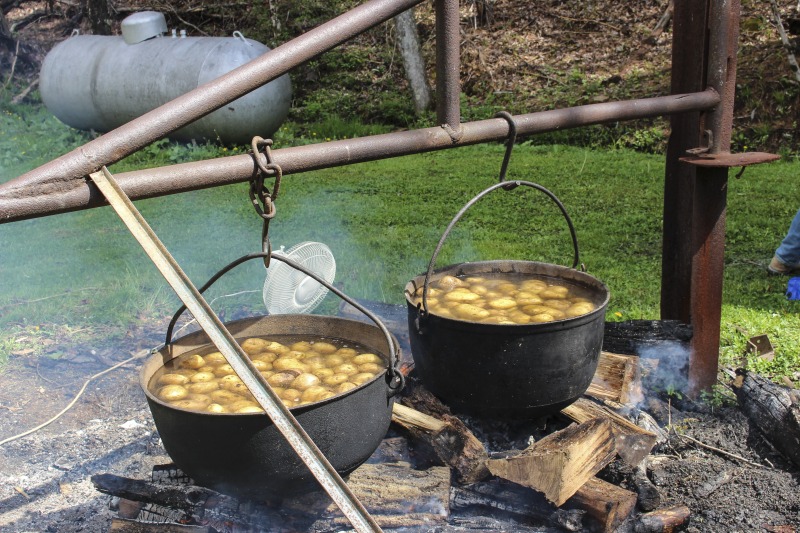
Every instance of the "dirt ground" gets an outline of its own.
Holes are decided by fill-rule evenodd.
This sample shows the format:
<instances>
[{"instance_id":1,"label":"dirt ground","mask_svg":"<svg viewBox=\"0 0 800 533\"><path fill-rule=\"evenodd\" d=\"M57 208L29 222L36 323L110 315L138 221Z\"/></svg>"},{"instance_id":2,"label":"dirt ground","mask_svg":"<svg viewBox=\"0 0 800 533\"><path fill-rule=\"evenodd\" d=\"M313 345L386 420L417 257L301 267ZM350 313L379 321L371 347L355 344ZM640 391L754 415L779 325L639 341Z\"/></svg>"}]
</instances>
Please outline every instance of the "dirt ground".
<instances>
[{"instance_id":1,"label":"dirt ground","mask_svg":"<svg viewBox=\"0 0 800 533\"><path fill-rule=\"evenodd\" d=\"M139 359L92 381L76 405L54 423L26 437L0 445L0 530L11 532L53 532L106 531L114 515L112 498L96 491L89 480L92 475L106 472L147 481L153 466L171 462L162 447L138 383ZM676 430L667 443L657 447L648 459L648 475L661 493L661 508L683 504L691 509L691 521L686 531L705 532L762 531L787 533L800 528L800 471L781 457L734 405L714 410L684 401L672 406L649 393L648 411L664 426L671 424ZM89 377L128 356L112 357L111 350L99 353L104 362L90 356L74 362L39 357L19 358L0 376L0 441L40 424L65 407ZM623 487L625 480L615 479L611 468L600 474ZM725 452L716 452L687 440L684 435ZM630 531L631 524L620 529Z\"/></svg>"}]
</instances>

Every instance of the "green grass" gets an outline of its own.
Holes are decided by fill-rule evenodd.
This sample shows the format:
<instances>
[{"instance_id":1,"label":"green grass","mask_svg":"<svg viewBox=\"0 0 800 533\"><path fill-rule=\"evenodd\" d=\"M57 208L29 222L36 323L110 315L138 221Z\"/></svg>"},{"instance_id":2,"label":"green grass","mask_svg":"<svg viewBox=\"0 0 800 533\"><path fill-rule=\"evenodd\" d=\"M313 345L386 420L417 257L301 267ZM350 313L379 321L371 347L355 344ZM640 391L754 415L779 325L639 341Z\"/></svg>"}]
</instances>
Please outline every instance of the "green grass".
<instances>
[{"instance_id":1,"label":"green grass","mask_svg":"<svg viewBox=\"0 0 800 533\"><path fill-rule=\"evenodd\" d=\"M401 304L404 283L425 270L444 228L459 209L476 194L495 182L503 152L500 145L485 145L361 164L285 177L270 233L274 247L312 240L329 244L337 260L337 282L350 296ZM26 344L15 341L32 327L58 324L76 328L98 326L118 339L141 322L163 322L180 304L110 209L103 208L0 226L0 358ZM565 204L576 225L582 260L590 273L607 283L612 294L608 320L659 318L663 169L664 157L621 149L587 149L527 142L515 148L508 178L534 181L552 190ZM750 168L741 179L730 179L721 353L725 364L737 365L749 336L768 333L778 354L774 363L751 362L765 374L789 374L800 369L800 303L785 300L786 278L767 277L764 269L800 202L800 193L794 185L800 164L784 162ZM198 286L226 262L259 247L260 223L248 201L244 184L137 202L138 208ZM572 252L567 227L557 208L538 192L523 187L510 192L497 191L482 200L460 221L439 257L438 265L471 260L510 258L569 264ZM87 135L65 128L38 107L6 108L0 121L0 182L11 178L86 141ZM163 141L112 167L113 172L241 152L244 148L223 148L211 145L183 146ZM243 291L255 291L217 301L215 308L225 311L244 306L259 309L264 267L253 261L230 274L209 292L209 299ZM302 127L302 139L290 136L299 126L287 123L275 146L363 134L358 124L329 119L325 124ZM338 302L330 295L323 308L330 312Z\"/></svg>"}]
</instances>

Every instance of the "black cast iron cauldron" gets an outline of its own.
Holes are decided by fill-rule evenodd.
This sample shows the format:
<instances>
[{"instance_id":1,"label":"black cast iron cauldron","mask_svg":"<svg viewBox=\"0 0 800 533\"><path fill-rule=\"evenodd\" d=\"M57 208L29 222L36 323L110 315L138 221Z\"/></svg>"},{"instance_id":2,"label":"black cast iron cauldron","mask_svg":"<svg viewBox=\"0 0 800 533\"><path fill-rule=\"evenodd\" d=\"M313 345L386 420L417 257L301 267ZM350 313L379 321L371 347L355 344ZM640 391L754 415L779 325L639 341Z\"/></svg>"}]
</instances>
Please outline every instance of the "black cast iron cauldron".
<instances>
[{"instance_id":1,"label":"black cast iron cauldron","mask_svg":"<svg viewBox=\"0 0 800 533\"><path fill-rule=\"evenodd\" d=\"M207 414L178 409L155 397L148 389L149 382L159 368L172 359L211 344L208 336L199 330L167 344L146 361L140 373L140 382L165 449L176 465L199 484L233 496L252 498L276 497L305 492L318 488L313 476L266 414ZM355 342L382 356L388 367L372 380L354 389L317 403L292 408L291 412L341 476L350 473L368 459L382 441L389 427L394 397L399 390L396 371L397 357L391 350L397 343L383 328L350 319L313 315L272 315L245 319L226 323L226 327L235 338L298 335L318 336ZM264 254L251 254L256 258Z\"/></svg>"},{"instance_id":2,"label":"black cast iron cauldron","mask_svg":"<svg viewBox=\"0 0 800 533\"><path fill-rule=\"evenodd\" d=\"M578 246L573 225L561 202L548 190L532 182L517 181L500 183L483 191L462 209L447 228L435 251L427 273L411 280L405 288L411 348L416 370L427 388L456 410L484 417L509 418L534 418L556 412L578 399L588 387L596 370L603 338L605 312L609 299L609 291L603 283L584 272L575 269L579 262ZM572 268L538 262L506 260L462 263L433 271L435 260L450 230L470 206L488 193L501 187L507 189L523 185L543 191L559 206L569 225L575 252ZM551 322L519 325L477 323L438 316L427 311L427 292L429 283L445 275L472 276L488 273L518 273L570 282L591 292L596 309L585 315ZM418 303L417 291L423 287L423 302Z\"/></svg>"}]
</instances>

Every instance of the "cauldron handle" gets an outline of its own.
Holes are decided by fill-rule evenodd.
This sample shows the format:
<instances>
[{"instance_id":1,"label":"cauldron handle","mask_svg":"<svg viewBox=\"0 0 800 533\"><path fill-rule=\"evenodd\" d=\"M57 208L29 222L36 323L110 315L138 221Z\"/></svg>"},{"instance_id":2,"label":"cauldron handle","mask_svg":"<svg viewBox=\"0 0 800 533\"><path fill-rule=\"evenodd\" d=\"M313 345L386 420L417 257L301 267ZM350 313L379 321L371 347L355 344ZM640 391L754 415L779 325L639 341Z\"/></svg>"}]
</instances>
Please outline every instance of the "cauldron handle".
<instances>
[{"instance_id":1,"label":"cauldron handle","mask_svg":"<svg viewBox=\"0 0 800 533\"><path fill-rule=\"evenodd\" d=\"M574 226L563 204L551 191L540 185L532 182L515 180L516 181L502 181L484 190L467 203L456 215L445 230L435 249L427 270L424 282L420 316L423 317L428 314L427 301L427 296L429 283L435 264L437 258L446 239L453 228L469 208L473 206L476 202L491 192L499 188L506 190L511 190L521 185L531 187L545 193L558 206L565 218L568 225L573 245L574 252L572 268L575 269L580 262L578 242Z\"/></svg>"},{"instance_id":2,"label":"cauldron handle","mask_svg":"<svg viewBox=\"0 0 800 533\"><path fill-rule=\"evenodd\" d=\"M277 260L285 263L291 267L302 272L324 286L352 306L360 311L376 324L386 338L390 358L389 373L389 386L393 396L404 387L404 377L397 367L399 360L396 347L387 328L378 317L325 280L301 265L282 255L269 252L257 252L242 256L225 266L208 280L199 290L201 294L216 282L222 276L237 266L252 259L269 257L273 260ZM172 341L173 331L178 319L187 308L183 304L173 316L167 328L165 346L169 346Z\"/></svg>"}]
</instances>

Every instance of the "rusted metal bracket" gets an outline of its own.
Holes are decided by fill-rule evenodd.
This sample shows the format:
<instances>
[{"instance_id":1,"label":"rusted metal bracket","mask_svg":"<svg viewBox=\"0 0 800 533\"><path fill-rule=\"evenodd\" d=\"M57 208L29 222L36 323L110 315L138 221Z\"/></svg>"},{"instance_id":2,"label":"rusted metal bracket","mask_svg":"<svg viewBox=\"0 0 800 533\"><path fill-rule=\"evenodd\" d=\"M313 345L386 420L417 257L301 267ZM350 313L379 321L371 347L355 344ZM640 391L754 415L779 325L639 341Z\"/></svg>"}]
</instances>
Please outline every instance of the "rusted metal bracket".
<instances>
[{"instance_id":1,"label":"rusted metal bracket","mask_svg":"<svg viewBox=\"0 0 800 533\"><path fill-rule=\"evenodd\" d=\"M117 214L211 340L247 387L286 440L351 523L357 532L381 532L380 528L316 445L260 374L245 353L159 239L104 165L100 171L89 176Z\"/></svg>"},{"instance_id":2,"label":"rusted metal bracket","mask_svg":"<svg viewBox=\"0 0 800 533\"><path fill-rule=\"evenodd\" d=\"M699 167L710 168L726 168L741 167L741 170L736 174L735 178L740 178L743 174L747 166L775 161L780 159L780 155L761 152L749 152L734 154L727 152L721 152L712 154L707 153L690 155L679 158L679 161Z\"/></svg>"}]
</instances>

